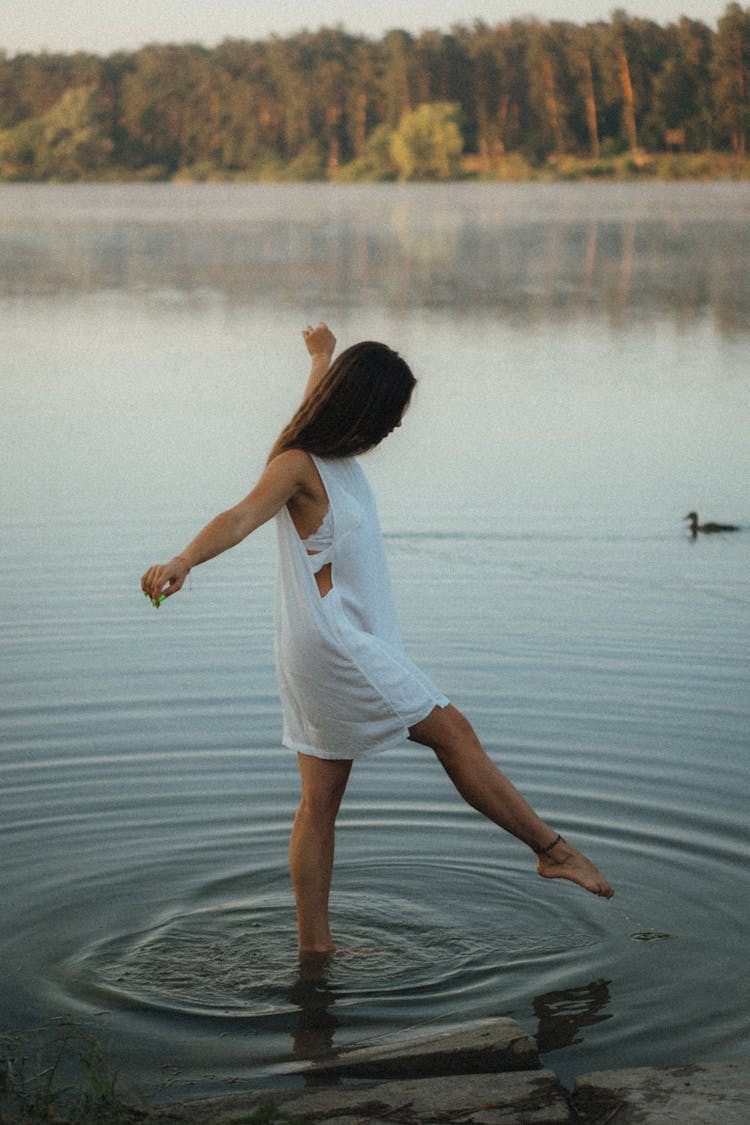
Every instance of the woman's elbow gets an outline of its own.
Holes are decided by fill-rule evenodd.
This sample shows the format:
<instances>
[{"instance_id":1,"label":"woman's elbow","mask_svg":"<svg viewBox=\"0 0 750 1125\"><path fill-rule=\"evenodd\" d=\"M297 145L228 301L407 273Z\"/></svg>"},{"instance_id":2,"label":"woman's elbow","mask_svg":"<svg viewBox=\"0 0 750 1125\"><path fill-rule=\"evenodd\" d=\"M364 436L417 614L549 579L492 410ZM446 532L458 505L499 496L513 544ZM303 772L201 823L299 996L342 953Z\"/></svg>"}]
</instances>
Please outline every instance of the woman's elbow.
<instances>
[{"instance_id":1,"label":"woman's elbow","mask_svg":"<svg viewBox=\"0 0 750 1125\"><path fill-rule=\"evenodd\" d=\"M226 524L228 535L233 539L233 545L237 545L271 518L275 513L264 511L261 506L243 501L223 514Z\"/></svg>"},{"instance_id":2,"label":"woman's elbow","mask_svg":"<svg viewBox=\"0 0 750 1125\"><path fill-rule=\"evenodd\" d=\"M252 520L248 518L248 514L238 506L227 510L219 518L224 526L224 533L231 546L235 546L242 542L256 528Z\"/></svg>"}]
</instances>

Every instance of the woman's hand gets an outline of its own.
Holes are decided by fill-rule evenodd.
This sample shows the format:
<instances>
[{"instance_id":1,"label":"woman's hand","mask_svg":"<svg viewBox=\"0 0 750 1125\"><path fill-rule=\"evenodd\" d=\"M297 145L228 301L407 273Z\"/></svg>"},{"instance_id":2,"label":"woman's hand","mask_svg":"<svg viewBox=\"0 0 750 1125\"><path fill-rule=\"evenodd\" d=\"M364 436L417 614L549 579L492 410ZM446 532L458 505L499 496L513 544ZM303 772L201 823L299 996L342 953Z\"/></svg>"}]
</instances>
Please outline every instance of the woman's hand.
<instances>
[{"instance_id":1,"label":"woman's hand","mask_svg":"<svg viewBox=\"0 0 750 1125\"><path fill-rule=\"evenodd\" d=\"M160 564L150 567L141 578L141 587L145 595L150 598L152 604L157 609L162 601L176 593L181 589L191 568L187 560L181 556L176 556L166 564Z\"/></svg>"},{"instance_id":2,"label":"woman's hand","mask_svg":"<svg viewBox=\"0 0 750 1125\"><path fill-rule=\"evenodd\" d=\"M328 371L332 354L336 345L336 339L325 323L320 323L316 329L309 325L303 330L302 335L312 360L311 370L308 379L303 398L304 401L314 392Z\"/></svg>"},{"instance_id":3,"label":"woman's hand","mask_svg":"<svg viewBox=\"0 0 750 1125\"><path fill-rule=\"evenodd\" d=\"M315 328L308 325L302 333L307 349L313 360L323 359L328 363L335 349L336 339L326 324L321 323Z\"/></svg>"}]
</instances>

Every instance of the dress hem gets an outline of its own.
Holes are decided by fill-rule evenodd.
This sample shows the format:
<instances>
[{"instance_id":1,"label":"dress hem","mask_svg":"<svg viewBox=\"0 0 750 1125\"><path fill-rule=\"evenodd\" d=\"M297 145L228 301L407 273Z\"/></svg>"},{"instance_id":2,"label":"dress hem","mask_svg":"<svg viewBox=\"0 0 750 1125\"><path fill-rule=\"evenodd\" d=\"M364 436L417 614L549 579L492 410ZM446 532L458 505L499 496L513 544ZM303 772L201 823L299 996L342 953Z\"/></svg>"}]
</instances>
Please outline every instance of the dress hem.
<instances>
[{"instance_id":1,"label":"dress hem","mask_svg":"<svg viewBox=\"0 0 750 1125\"><path fill-rule=\"evenodd\" d=\"M411 727L424 720L437 708L443 709L449 705L450 700L442 694L438 699L430 701L430 705L426 710L422 708L416 717L409 719L397 736L355 753L348 753L344 754L322 749L290 738L282 738L282 746L292 751L325 760L355 761L367 757L371 757L397 747L409 741L409 731Z\"/></svg>"}]
</instances>

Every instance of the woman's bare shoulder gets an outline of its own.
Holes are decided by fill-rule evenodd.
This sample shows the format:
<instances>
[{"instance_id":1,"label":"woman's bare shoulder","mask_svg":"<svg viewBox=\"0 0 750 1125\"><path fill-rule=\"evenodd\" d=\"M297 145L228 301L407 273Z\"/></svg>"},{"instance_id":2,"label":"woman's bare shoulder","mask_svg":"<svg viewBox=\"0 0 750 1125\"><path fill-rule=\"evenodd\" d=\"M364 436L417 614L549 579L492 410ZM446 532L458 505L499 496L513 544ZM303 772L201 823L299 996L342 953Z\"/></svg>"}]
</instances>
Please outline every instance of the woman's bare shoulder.
<instances>
[{"instance_id":1,"label":"woman's bare shoulder","mask_svg":"<svg viewBox=\"0 0 750 1125\"><path fill-rule=\"evenodd\" d=\"M316 471L312 456L301 448L294 447L275 454L269 463L278 470L286 472L295 472L306 474Z\"/></svg>"},{"instance_id":2,"label":"woman's bare shoulder","mask_svg":"<svg viewBox=\"0 0 750 1125\"><path fill-rule=\"evenodd\" d=\"M294 480L302 491L317 498L318 494L324 491L318 470L310 454L299 448L291 448L276 455L269 464L269 468L273 468L278 473Z\"/></svg>"}]
</instances>

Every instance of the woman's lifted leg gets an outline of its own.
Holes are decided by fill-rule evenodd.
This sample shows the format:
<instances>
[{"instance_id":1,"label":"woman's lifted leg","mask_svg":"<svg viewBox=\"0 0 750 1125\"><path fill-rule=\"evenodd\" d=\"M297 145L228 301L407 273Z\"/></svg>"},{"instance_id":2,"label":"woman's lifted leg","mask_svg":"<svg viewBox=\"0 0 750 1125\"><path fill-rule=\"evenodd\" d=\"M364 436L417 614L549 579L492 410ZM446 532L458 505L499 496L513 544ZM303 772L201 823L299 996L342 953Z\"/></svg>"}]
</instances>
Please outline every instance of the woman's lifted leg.
<instances>
[{"instance_id":1,"label":"woman's lifted leg","mask_svg":"<svg viewBox=\"0 0 750 1125\"><path fill-rule=\"evenodd\" d=\"M537 871L543 877L568 879L594 894L610 899L614 892L596 866L546 824L487 755L469 722L454 706L437 708L425 719L410 729L410 738L433 749L455 787L465 801L496 824L527 844L537 855Z\"/></svg>"}]
</instances>

